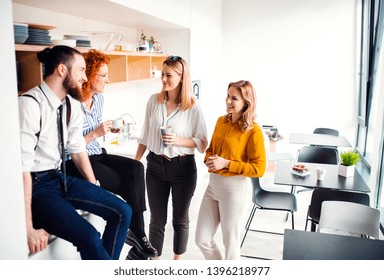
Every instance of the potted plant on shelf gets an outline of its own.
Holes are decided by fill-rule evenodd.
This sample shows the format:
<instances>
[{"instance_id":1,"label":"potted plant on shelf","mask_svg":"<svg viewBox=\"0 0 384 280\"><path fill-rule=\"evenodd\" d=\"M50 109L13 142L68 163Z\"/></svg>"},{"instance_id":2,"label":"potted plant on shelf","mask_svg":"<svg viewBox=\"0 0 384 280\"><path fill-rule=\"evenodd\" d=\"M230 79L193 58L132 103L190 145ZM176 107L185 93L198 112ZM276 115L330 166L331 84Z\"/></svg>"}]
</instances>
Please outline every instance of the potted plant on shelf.
<instances>
[{"instance_id":1,"label":"potted plant on shelf","mask_svg":"<svg viewBox=\"0 0 384 280\"><path fill-rule=\"evenodd\" d=\"M360 157L359 153L355 150L349 150L340 153L340 159L338 172L340 176L349 177L354 175L355 165L360 161Z\"/></svg>"}]
</instances>

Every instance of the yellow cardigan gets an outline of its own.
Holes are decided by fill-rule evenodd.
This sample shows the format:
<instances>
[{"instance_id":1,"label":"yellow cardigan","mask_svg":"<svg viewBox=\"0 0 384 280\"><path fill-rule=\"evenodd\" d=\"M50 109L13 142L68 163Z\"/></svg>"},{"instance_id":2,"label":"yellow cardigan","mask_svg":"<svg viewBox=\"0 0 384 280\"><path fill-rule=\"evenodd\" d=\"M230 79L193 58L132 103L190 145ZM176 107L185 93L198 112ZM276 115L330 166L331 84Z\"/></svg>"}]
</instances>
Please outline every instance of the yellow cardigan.
<instances>
[{"instance_id":1,"label":"yellow cardigan","mask_svg":"<svg viewBox=\"0 0 384 280\"><path fill-rule=\"evenodd\" d=\"M244 132L240 128L243 122L242 119L233 124L227 116L221 116L217 121L210 144L205 155L204 161L206 161L209 156L217 154L225 159L230 160L229 168L216 171L212 171L223 176L228 176L241 175L249 177L261 177L265 173L266 167L266 153L264 143L264 138L263 133L259 125L255 123L253 128Z\"/></svg>"}]
</instances>

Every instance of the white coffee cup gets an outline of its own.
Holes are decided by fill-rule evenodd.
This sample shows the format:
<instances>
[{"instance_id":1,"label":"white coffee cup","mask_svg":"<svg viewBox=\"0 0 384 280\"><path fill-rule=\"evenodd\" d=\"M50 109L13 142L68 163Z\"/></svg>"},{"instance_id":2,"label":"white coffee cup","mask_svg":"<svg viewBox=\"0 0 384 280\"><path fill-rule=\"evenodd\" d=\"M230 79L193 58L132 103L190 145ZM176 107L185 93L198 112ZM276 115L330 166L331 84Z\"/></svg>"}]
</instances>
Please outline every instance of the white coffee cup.
<instances>
[{"instance_id":1,"label":"white coffee cup","mask_svg":"<svg viewBox=\"0 0 384 280\"><path fill-rule=\"evenodd\" d=\"M117 129L119 129L123 127L124 123L123 119L122 118L118 118L113 120L112 121L112 128Z\"/></svg>"},{"instance_id":2,"label":"white coffee cup","mask_svg":"<svg viewBox=\"0 0 384 280\"><path fill-rule=\"evenodd\" d=\"M160 130L162 137L164 134L168 134L173 132L172 126L168 126L170 125L166 126L162 126L161 125ZM164 147L168 147L171 146L171 145L164 143L164 140L163 143Z\"/></svg>"},{"instance_id":3,"label":"white coffee cup","mask_svg":"<svg viewBox=\"0 0 384 280\"><path fill-rule=\"evenodd\" d=\"M316 168L317 178L319 180L324 180L326 173L326 169L322 167L318 167Z\"/></svg>"}]
</instances>

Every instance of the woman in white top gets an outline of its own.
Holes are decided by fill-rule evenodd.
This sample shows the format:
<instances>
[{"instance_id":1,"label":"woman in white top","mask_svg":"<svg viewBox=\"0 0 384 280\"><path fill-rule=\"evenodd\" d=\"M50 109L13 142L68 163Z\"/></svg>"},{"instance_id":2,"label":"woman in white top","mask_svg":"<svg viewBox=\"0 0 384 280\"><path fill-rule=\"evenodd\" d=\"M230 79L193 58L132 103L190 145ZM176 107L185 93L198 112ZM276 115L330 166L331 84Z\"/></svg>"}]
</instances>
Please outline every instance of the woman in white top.
<instances>
[{"instance_id":1,"label":"woman in white top","mask_svg":"<svg viewBox=\"0 0 384 280\"><path fill-rule=\"evenodd\" d=\"M149 205L151 214L149 234L149 239L152 245L157 249L160 258L163 246L165 226L167 221L167 208L170 192L172 195L173 215L172 219L174 231L173 243L174 259L181 259L181 255L186 252L189 232L189 208L196 186L197 172L194 154L195 148L203 154L207 146L207 132L205 120L200 107L192 94L189 67L185 60L177 56L170 56L163 62L162 73L162 91L151 96L147 104L145 120L135 159L140 160L148 148L146 178ZM172 132L161 136L160 126L172 126Z\"/></svg>"}]
</instances>

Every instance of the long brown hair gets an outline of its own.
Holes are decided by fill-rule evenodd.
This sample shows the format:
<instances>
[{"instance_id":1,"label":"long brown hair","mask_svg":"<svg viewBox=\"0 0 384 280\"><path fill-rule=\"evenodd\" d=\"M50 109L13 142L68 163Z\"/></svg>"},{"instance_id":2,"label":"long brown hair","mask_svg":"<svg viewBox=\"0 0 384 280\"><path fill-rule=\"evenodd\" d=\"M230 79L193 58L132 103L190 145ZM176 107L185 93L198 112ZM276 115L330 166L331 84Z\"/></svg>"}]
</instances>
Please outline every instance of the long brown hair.
<instances>
[{"instance_id":1,"label":"long brown hair","mask_svg":"<svg viewBox=\"0 0 384 280\"><path fill-rule=\"evenodd\" d=\"M239 80L241 81L233 82L229 83L228 88L228 90L232 87L236 88L240 93L243 99L244 99L245 105L243 109L242 119L244 123L241 128L244 131L248 130L253 128L254 123L256 119L256 93L253 86L252 85L249 81L243 80Z\"/></svg>"},{"instance_id":2,"label":"long brown hair","mask_svg":"<svg viewBox=\"0 0 384 280\"><path fill-rule=\"evenodd\" d=\"M168 56L162 65L166 65L173 69L177 74L181 76L181 86L179 94L178 93L177 101L180 105L180 109L184 111L191 108L195 104L195 100L194 96L192 92L192 87L191 83L189 65L185 60L178 56ZM158 102L160 103L168 98L168 93L165 91L161 91L157 97Z\"/></svg>"},{"instance_id":3,"label":"long brown hair","mask_svg":"<svg viewBox=\"0 0 384 280\"><path fill-rule=\"evenodd\" d=\"M85 100L89 98L91 94L91 90L94 79L101 66L102 66L109 63L110 59L109 57L102 53L94 49L92 49L85 53L83 54L86 64L86 74L88 81L82 84L83 93Z\"/></svg>"}]
</instances>

